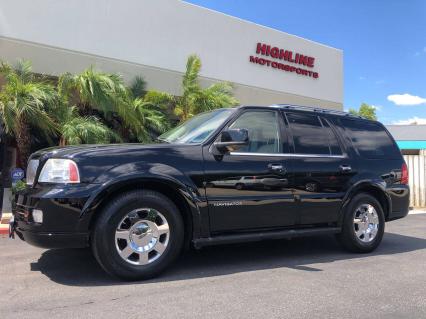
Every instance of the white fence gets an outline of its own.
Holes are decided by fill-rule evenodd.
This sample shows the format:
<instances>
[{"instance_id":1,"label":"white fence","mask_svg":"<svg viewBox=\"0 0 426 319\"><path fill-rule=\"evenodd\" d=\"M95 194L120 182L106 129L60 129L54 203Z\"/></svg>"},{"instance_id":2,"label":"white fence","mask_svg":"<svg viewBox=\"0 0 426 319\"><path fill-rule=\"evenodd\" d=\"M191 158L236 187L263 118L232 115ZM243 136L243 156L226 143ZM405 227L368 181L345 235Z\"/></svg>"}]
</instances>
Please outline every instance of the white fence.
<instances>
[{"instance_id":1,"label":"white fence","mask_svg":"<svg viewBox=\"0 0 426 319\"><path fill-rule=\"evenodd\" d=\"M409 173L410 199L410 207L426 207L426 151L422 150L419 155L403 155L407 165Z\"/></svg>"}]
</instances>

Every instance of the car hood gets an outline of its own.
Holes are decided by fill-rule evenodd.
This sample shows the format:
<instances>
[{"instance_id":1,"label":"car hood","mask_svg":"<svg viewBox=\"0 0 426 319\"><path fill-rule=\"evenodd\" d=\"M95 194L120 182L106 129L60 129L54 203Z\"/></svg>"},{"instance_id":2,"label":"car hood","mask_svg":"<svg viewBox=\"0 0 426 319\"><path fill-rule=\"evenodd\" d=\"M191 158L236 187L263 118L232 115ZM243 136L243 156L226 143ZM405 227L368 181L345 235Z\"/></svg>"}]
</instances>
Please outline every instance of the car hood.
<instances>
[{"instance_id":1,"label":"car hood","mask_svg":"<svg viewBox=\"0 0 426 319\"><path fill-rule=\"evenodd\" d=\"M145 150L156 149L178 148L187 147L190 145L178 144L150 144L128 143L126 144L88 144L46 148L38 151L32 154L31 158L37 159L50 158L67 158L71 159L75 158L79 158L87 156L101 156L110 155L108 156L119 154L140 152Z\"/></svg>"},{"instance_id":2,"label":"car hood","mask_svg":"<svg viewBox=\"0 0 426 319\"><path fill-rule=\"evenodd\" d=\"M119 144L97 145L84 145L60 147L54 147L40 150L31 155L31 159L38 159L40 162L40 169L44 164L44 162L51 158L65 158L74 160L77 164L83 181L88 182L94 181L99 175L115 167L138 163L175 165L191 158L198 158L202 154L201 145L187 144L169 144L165 143L159 144L138 144Z\"/></svg>"}]
</instances>

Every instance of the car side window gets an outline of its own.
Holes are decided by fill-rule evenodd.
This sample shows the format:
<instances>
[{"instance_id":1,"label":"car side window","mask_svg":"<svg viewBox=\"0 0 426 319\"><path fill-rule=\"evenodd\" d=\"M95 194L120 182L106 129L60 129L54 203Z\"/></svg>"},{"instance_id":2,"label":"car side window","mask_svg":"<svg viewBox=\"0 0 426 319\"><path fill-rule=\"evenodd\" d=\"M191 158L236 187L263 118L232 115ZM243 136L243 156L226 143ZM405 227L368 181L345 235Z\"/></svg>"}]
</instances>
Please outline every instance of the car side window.
<instances>
[{"instance_id":1,"label":"car side window","mask_svg":"<svg viewBox=\"0 0 426 319\"><path fill-rule=\"evenodd\" d=\"M249 144L239 149L238 152L261 153L280 153L281 151L280 133L278 119L279 114L275 111L246 111L237 118L229 127L233 129L241 129L243 128L248 130L249 140Z\"/></svg>"},{"instance_id":2,"label":"car side window","mask_svg":"<svg viewBox=\"0 0 426 319\"><path fill-rule=\"evenodd\" d=\"M391 158L400 159L400 152L397 146L393 141L382 125L376 123L363 120L341 119L341 122L347 135L351 140L353 145L361 156L368 159L378 159Z\"/></svg>"},{"instance_id":3,"label":"car side window","mask_svg":"<svg viewBox=\"0 0 426 319\"><path fill-rule=\"evenodd\" d=\"M335 134L326 120L321 120L318 116L305 114L288 113L286 114L293 140L295 153L300 154L332 155L338 155L343 154Z\"/></svg>"}]
</instances>

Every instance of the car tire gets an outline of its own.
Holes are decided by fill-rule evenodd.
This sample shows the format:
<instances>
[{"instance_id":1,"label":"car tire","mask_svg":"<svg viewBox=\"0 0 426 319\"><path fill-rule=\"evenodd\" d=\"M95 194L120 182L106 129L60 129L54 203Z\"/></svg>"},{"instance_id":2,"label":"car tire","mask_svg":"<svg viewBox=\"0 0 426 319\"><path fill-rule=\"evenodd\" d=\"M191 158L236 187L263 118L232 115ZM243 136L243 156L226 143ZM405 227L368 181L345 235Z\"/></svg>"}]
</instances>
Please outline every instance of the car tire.
<instances>
[{"instance_id":1,"label":"car tire","mask_svg":"<svg viewBox=\"0 0 426 319\"><path fill-rule=\"evenodd\" d=\"M134 190L120 195L111 200L102 210L94 226L91 238L91 244L93 252L97 260L104 270L111 275L126 280L140 280L147 279L157 276L177 258L182 249L184 238L184 225L180 214L176 206L169 198L158 192L147 190Z\"/></svg>"},{"instance_id":2,"label":"car tire","mask_svg":"<svg viewBox=\"0 0 426 319\"><path fill-rule=\"evenodd\" d=\"M383 209L377 199L370 195L365 193L360 193L353 197L346 209L343 217L341 233L336 236L341 245L348 251L358 253L368 253L373 251L378 247L382 240L384 233L385 225L385 221Z\"/></svg>"},{"instance_id":3,"label":"car tire","mask_svg":"<svg viewBox=\"0 0 426 319\"><path fill-rule=\"evenodd\" d=\"M243 190L244 186L245 185L241 183L237 183L239 184L235 184L237 185L235 186L237 190Z\"/></svg>"}]
</instances>

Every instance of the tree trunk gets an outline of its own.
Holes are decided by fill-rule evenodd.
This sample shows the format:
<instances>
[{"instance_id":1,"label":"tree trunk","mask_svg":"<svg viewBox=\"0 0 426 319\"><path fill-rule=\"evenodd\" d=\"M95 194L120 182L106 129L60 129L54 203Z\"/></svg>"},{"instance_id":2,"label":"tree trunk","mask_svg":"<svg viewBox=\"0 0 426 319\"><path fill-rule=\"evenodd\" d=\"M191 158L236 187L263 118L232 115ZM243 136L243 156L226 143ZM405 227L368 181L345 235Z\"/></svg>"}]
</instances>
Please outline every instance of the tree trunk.
<instances>
[{"instance_id":1,"label":"tree trunk","mask_svg":"<svg viewBox=\"0 0 426 319\"><path fill-rule=\"evenodd\" d=\"M64 137L62 136L60 137L59 146L65 146L66 145L66 141Z\"/></svg>"},{"instance_id":2,"label":"tree trunk","mask_svg":"<svg viewBox=\"0 0 426 319\"><path fill-rule=\"evenodd\" d=\"M20 158L20 164L22 169L25 169L27 165L28 159L30 155L31 149L31 142L30 129L28 124L24 118L20 118L19 121L19 126L16 135L17 147L19 152Z\"/></svg>"}]
</instances>

